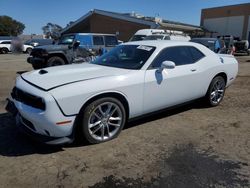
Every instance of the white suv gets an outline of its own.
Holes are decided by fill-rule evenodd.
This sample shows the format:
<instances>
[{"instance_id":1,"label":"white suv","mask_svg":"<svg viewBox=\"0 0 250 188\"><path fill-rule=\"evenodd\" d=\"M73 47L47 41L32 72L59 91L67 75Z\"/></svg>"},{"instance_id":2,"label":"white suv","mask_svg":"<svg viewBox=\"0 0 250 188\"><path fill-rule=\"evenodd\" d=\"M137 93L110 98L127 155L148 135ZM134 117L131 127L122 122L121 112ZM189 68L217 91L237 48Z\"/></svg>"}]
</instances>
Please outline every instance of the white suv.
<instances>
[{"instance_id":1,"label":"white suv","mask_svg":"<svg viewBox=\"0 0 250 188\"><path fill-rule=\"evenodd\" d=\"M5 53L11 52L11 40L0 40L0 53L7 54ZM30 53L32 51L33 47L34 46L28 45L23 45L23 52L26 53Z\"/></svg>"}]
</instances>

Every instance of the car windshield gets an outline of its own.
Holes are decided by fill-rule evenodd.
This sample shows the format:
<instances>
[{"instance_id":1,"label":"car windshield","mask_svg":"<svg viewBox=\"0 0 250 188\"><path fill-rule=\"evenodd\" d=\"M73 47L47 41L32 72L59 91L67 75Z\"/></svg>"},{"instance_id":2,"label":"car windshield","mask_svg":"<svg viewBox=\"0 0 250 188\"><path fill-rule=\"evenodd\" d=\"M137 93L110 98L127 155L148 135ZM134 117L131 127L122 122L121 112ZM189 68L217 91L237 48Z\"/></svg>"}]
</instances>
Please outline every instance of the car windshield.
<instances>
[{"instance_id":1,"label":"car windshield","mask_svg":"<svg viewBox=\"0 0 250 188\"><path fill-rule=\"evenodd\" d=\"M145 35L135 35L129 40L132 41L141 41L147 36Z\"/></svg>"},{"instance_id":2,"label":"car windshield","mask_svg":"<svg viewBox=\"0 0 250 188\"><path fill-rule=\"evenodd\" d=\"M30 45L32 41L33 40L27 40L24 44L26 45Z\"/></svg>"},{"instance_id":3,"label":"car windshield","mask_svg":"<svg viewBox=\"0 0 250 188\"><path fill-rule=\"evenodd\" d=\"M58 44L69 45L73 43L75 36L73 35L65 35L61 37L58 43Z\"/></svg>"},{"instance_id":4,"label":"car windshield","mask_svg":"<svg viewBox=\"0 0 250 188\"><path fill-rule=\"evenodd\" d=\"M146 37L142 40L162 40L164 36L162 35L151 35Z\"/></svg>"},{"instance_id":5,"label":"car windshield","mask_svg":"<svg viewBox=\"0 0 250 188\"><path fill-rule=\"evenodd\" d=\"M101 65L113 67L129 69L140 69L145 63L154 51L156 47L141 45L120 45L113 49L109 52L103 55L91 63Z\"/></svg>"}]
</instances>

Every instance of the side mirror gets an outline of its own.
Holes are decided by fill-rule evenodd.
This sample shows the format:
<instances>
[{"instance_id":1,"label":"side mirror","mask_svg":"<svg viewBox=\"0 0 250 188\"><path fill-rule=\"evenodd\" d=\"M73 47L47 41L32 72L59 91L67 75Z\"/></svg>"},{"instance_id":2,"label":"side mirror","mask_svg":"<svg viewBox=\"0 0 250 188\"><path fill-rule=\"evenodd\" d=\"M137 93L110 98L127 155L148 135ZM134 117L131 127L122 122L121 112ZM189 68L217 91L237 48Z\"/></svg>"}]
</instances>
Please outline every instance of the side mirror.
<instances>
[{"instance_id":1,"label":"side mirror","mask_svg":"<svg viewBox=\"0 0 250 188\"><path fill-rule=\"evenodd\" d=\"M174 69L175 67L175 63L172 61L164 61L163 63L162 61L161 68L160 66L159 71L163 71L163 69Z\"/></svg>"},{"instance_id":2,"label":"side mirror","mask_svg":"<svg viewBox=\"0 0 250 188\"><path fill-rule=\"evenodd\" d=\"M75 49L79 47L80 45L80 41L75 41L73 45L74 50Z\"/></svg>"}]
</instances>

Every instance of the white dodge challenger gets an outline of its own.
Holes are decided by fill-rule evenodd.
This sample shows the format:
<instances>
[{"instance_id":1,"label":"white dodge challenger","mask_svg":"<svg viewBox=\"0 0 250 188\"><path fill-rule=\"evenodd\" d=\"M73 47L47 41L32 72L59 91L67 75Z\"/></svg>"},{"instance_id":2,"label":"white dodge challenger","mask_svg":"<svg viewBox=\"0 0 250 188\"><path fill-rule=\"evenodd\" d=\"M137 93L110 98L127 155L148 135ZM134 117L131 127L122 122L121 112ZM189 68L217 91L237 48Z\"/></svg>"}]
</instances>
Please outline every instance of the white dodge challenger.
<instances>
[{"instance_id":1,"label":"white dodge challenger","mask_svg":"<svg viewBox=\"0 0 250 188\"><path fill-rule=\"evenodd\" d=\"M18 125L27 133L48 144L55 144L68 143L73 141L76 133L78 133L90 143L99 143L110 140L118 136L125 124L127 120L156 111L191 101L199 98L203 98L209 106L217 106L222 100L225 92L225 88L229 86L237 76L238 68L238 64L235 58L230 55L220 55L216 54L204 46L194 43L189 42L159 41L141 41L139 42L131 42L120 45L101 57L90 63L52 67L33 71L21 74L16 80L16 84L12 92L6 109L15 114Z\"/></svg>"}]
</instances>

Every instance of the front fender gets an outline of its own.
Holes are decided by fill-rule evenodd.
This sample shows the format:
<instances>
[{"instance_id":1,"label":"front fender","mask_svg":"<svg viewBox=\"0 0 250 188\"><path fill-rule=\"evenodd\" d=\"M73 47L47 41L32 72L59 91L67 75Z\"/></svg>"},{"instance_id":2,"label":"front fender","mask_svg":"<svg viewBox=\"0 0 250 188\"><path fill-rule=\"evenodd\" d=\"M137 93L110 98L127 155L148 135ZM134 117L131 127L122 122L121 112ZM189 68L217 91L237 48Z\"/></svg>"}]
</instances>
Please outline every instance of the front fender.
<instances>
[{"instance_id":1,"label":"front fender","mask_svg":"<svg viewBox=\"0 0 250 188\"><path fill-rule=\"evenodd\" d=\"M74 115L78 114L83 105L89 100L94 97L106 93L117 93L123 96L127 100L129 107L129 118L137 116L142 114L143 104L143 100L144 74L144 73L127 76L122 76L102 78L79 82L62 86L49 91L48 91L55 99L65 115Z\"/></svg>"}]
</instances>

